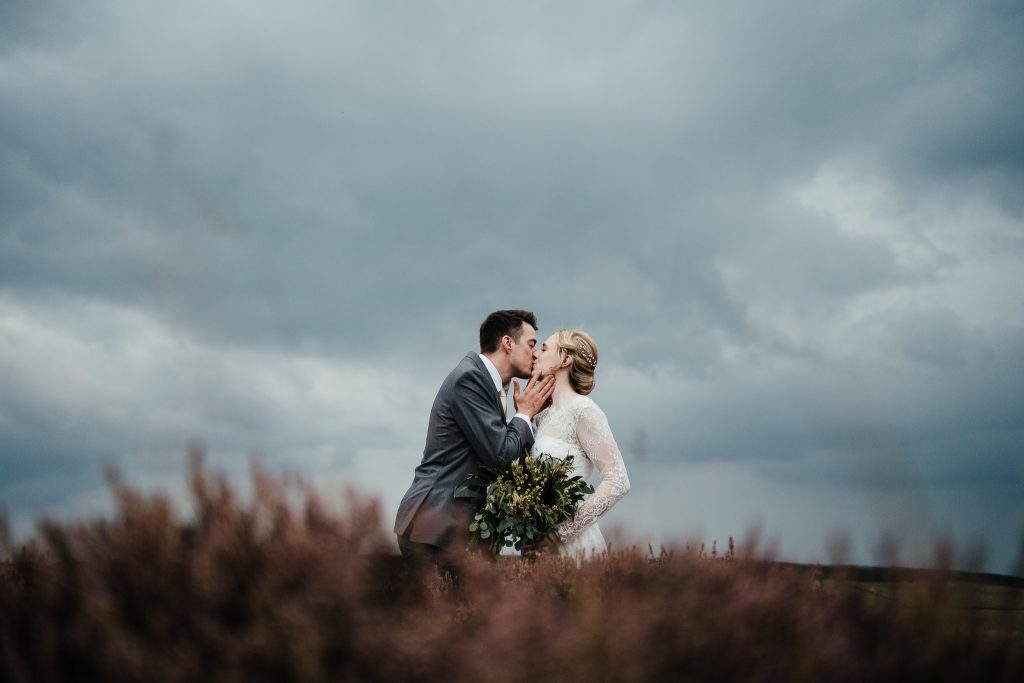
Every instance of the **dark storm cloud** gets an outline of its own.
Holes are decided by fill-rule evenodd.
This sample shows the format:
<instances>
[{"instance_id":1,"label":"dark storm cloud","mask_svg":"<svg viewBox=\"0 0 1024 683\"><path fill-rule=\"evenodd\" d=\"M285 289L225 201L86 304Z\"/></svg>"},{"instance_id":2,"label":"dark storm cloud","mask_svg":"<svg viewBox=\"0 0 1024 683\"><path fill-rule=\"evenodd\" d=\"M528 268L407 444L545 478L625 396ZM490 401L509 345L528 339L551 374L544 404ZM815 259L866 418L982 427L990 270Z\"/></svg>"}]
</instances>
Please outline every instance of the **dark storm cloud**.
<instances>
[{"instance_id":1,"label":"dark storm cloud","mask_svg":"<svg viewBox=\"0 0 1024 683\"><path fill-rule=\"evenodd\" d=\"M797 16L685 17L664 10L646 18L635 10L604 11L586 19L566 45L555 27L536 27L538 17L506 11L454 16L422 9L426 22L446 17L453 27L432 38L406 17L379 16L373 10L329 15L321 30L306 23L311 17L280 18L280 29L251 18L244 26L254 35L190 34L181 20L121 11L84 65L69 54L67 82L45 93L34 80L22 120L27 155L49 176L92 185L99 220L109 224L108 212L140 212L166 235L154 254L124 253L124 263L147 257L187 263L178 267L142 262L156 272L146 294L174 311L212 291L214 300L235 303L261 284L278 305L303 293L331 293L345 309L367 288L382 294L383 305L421 305L423 300L459 287L491 268L487 254L497 234L518 236L530 249L533 275L566 268L564 253L587 241L600 247L579 254L593 268L608 268L601 256L638 258L650 273L674 263L700 289L692 304L715 290L714 275L701 264L729 245L729 234L756 229L756 221L722 226L723 206L700 207L709 189L721 204L741 194L758 206L771 181L810 171L843 138L864 141L857 123L844 121L842 101L862 94L818 90L855 67L860 81L874 64L862 64L873 43L852 43L847 50L825 50L834 34L852 20L876 17L865 10L796 32L791 21ZM258 244L257 254L240 245L211 245L208 205ZM269 326L269 316L244 305L228 306L221 318L250 332ZM139 49L159 18L172 19L143 58L125 65L118 51ZM407 279L374 278L363 265L370 261L415 276L420 286L410 292ZM310 305L297 329L346 335L348 330L322 330L321 305ZM905 85L878 68L880 100ZM679 292L678 281L648 283L660 292ZM176 39L199 41L195 56L177 47ZM506 40L473 34L477 20ZM123 232L107 227L107 241L123 239ZM636 243L622 237L626 229L638 227ZM896 131L912 132L915 122L898 123ZM499 20L514 20L507 29L494 29ZM202 322L217 326L211 311Z\"/></svg>"},{"instance_id":2,"label":"dark storm cloud","mask_svg":"<svg viewBox=\"0 0 1024 683\"><path fill-rule=\"evenodd\" d=\"M1024 246L1019 189L1024 177L1024 84L1018 76L1024 15L1016 3L752 3L694 7L663 3L466 5L420 3L398 10L376 3L234 6L97 3L87 7L17 1L0 8L0 318L0 371L12 390L0 404L0 454L10 486L60 468L59 461L180 450L187 437L205 436L229 452L276 451L315 468L352 460L346 453L417 449L431 393L448 365L473 346L480 317L493 308L524 305L539 312L542 338L558 325L580 326L594 333L602 348L601 402L626 434L643 433L653 460L759 462L759 475L883 487L885 454L907 460L925 483L961 478L1017 487L1024 474L1006 464L1024 435L1021 384L1007 380L1023 350L1019 268Z\"/></svg>"}]
</instances>

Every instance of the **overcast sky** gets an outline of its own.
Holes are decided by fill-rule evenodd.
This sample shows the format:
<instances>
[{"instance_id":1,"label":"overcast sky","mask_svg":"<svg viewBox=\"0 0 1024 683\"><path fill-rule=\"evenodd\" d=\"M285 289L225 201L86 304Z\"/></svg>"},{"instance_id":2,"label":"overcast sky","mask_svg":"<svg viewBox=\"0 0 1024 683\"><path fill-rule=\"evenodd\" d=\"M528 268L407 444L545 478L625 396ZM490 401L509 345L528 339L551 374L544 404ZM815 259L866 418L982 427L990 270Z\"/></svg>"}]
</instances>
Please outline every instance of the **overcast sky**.
<instances>
[{"instance_id":1,"label":"overcast sky","mask_svg":"<svg viewBox=\"0 0 1024 683\"><path fill-rule=\"evenodd\" d=\"M742 536L757 525L785 558L816 562L846 533L852 560L878 562L883 533L899 540L906 561L921 561L935 536L953 538L961 566L1011 572L1024 542L1024 9L1019 2L469 2L51 2L7 0L0 7L0 500L17 534L29 534L41 514L71 519L109 511L102 466L115 463L132 483L182 496L188 443L203 442L211 464L242 483L254 452L272 471L299 471L336 496L346 481L380 496L388 526L419 459L431 400L444 375L476 344L478 324L494 308L536 310L542 338L561 325L593 333L602 351L595 400L606 410L634 486L603 525L657 543Z\"/></svg>"}]
</instances>

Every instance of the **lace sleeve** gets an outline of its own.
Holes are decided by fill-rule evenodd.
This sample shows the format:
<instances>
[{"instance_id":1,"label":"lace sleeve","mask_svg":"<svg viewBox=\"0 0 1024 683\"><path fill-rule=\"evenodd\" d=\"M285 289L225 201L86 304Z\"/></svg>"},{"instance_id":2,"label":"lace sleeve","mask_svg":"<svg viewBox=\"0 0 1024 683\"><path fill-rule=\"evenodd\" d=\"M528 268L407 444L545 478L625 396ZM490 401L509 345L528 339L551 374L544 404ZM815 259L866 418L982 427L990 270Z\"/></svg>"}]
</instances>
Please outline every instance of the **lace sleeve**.
<instances>
[{"instance_id":1,"label":"lace sleeve","mask_svg":"<svg viewBox=\"0 0 1024 683\"><path fill-rule=\"evenodd\" d=\"M585 454L594 464L601 476L601 481L594 493L581 503L574 518L562 523L558 529L559 535L564 542L577 535L603 515L620 499L629 491L630 485L622 458L604 413L592 403L583 409L577 422L576 431L578 440Z\"/></svg>"}]
</instances>

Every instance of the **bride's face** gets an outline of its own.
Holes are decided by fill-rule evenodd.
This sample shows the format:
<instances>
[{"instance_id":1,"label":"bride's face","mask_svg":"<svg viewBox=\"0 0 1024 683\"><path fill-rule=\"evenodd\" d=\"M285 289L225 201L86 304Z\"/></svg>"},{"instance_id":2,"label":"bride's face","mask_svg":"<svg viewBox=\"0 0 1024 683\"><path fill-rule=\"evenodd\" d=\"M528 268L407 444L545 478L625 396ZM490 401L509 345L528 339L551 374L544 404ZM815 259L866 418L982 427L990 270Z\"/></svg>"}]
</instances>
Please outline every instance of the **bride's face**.
<instances>
[{"instance_id":1,"label":"bride's face","mask_svg":"<svg viewBox=\"0 0 1024 683\"><path fill-rule=\"evenodd\" d=\"M539 376L544 377L555 374L560 369L566 366L560 357L555 334L552 334L534 353L534 372L539 374Z\"/></svg>"}]
</instances>

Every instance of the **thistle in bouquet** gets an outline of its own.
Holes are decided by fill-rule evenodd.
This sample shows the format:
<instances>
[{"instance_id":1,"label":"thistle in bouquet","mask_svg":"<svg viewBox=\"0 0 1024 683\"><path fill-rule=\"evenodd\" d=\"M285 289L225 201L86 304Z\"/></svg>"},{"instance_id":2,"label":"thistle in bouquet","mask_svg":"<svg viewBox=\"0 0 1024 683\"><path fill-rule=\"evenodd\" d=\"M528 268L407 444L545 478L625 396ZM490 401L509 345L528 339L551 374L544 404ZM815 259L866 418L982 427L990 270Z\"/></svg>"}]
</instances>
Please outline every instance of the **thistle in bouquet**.
<instances>
[{"instance_id":1,"label":"thistle in bouquet","mask_svg":"<svg viewBox=\"0 0 1024 683\"><path fill-rule=\"evenodd\" d=\"M476 488L484 490L484 500L469 527L473 544L488 543L492 556L497 557L504 547L512 547L522 552L531 553L555 532L560 524L574 516L580 502L595 489L579 476L573 475L573 456L561 459L542 453L532 457L528 453L499 470L490 472L495 476L485 487L482 483L475 484Z\"/></svg>"}]
</instances>

